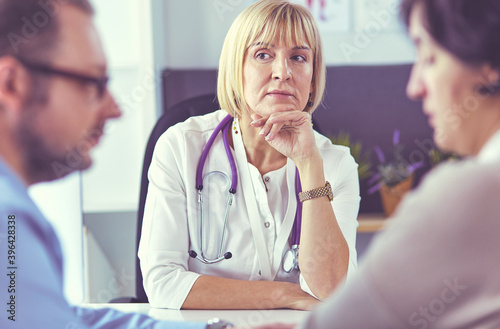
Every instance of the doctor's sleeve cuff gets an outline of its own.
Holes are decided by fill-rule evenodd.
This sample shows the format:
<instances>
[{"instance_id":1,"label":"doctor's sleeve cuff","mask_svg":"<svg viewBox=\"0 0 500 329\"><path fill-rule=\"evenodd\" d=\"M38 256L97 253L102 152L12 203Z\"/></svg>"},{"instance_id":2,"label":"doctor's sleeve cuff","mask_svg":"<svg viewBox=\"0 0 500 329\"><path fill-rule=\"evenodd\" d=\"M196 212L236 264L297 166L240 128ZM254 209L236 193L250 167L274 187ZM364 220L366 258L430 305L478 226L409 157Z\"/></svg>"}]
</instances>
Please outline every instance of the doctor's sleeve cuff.
<instances>
[{"instance_id":1,"label":"doctor's sleeve cuff","mask_svg":"<svg viewBox=\"0 0 500 329\"><path fill-rule=\"evenodd\" d=\"M339 286L345 285L347 281L348 282L349 282L353 275L357 270L357 264L350 259L349 261L347 274L346 277L343 282L340 283ZM299 281L301 289L313 297L321 301L322 299L319 298L312 292L303 276L301 272L299 276Z\"/></svg>"},{"instance_id":2,"label":"doctor's sleeve cuff","mask_svg":"<svg viewBox=\"0 0 500 329\"><path fill-rule=\"evenodd\" d=\"M197 279L200 277L200 274L193 272L177 270L168 274L168 283L164 282L165 278L159 281L146 283L148 286L145 290L147 293L150 306L154 308L163 308L179 310L182 306Z\"/></svg>"},{"instance_id":3,"label":"doctor's sleeve cuff","mask_svg":"<svg viewBox=\"0 0 500 329\"><path fill-rule=\"evenodd\" d=\"M300 272L299 279L300 286L302 290L310 295L315 298L321 301L321 299L319 298L312 292L303 276Z\"/></svg>"},{"instance_id":4,"label":"doctor's sleeve cuff","mask_svg":"<svg viewBox=\"0 0 500 329\"><path fill-rule=\"evenodd\" d=\"M147 270L143 270L144 280L144 289L148 297L150 306L156 308L165 308L179 310L182 306L197 279L200 277L200 274L184 270L181 267L173 269L166 266L159 266L155 268L148 268L148 263L141 260L141 267ZM157 261L153 261L154 264L160 263Z\"/></svg>"}]
</instances>

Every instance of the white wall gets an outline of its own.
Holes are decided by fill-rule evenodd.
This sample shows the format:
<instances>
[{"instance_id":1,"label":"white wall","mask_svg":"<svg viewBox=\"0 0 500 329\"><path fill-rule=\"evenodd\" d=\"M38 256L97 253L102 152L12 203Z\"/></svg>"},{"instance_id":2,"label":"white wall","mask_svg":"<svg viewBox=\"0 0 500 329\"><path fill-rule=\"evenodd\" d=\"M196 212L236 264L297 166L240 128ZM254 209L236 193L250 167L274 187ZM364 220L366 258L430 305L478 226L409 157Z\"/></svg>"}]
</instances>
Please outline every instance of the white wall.
<instances>
[{"instance_id":1,"label":"white wall","mask_svg":"<svg viewBox=\"0 0 500 329\"><path fill-rule=\"evenodd\" d=\"M96 24L102 38L108 61L111 79L110 88L123 112L123 117L108 124L102 143L93 151L94 165L83 174L83 209L85 213L126 211L135 211L137 207L142 160L148 135L160 110L159 91L161 87L160 70L154 65L153 28L151 17L153 12L152 6L153 1L121 0L93 0L97 14Z\"/></svg>"},{"instance_id":2,"label":"white wall","mask_svg":"<svg viewBox=\"0 0 500 329\"><path fill-rule=\"evenodd\" d=\"M217 68L218 60L225 36L235 17L250 4L252 0L165 0L164 11L164 31L165 35L164 50L164 57L168 68L178 69L193 68ZM325 57L327 65L353 65L403 63L408 63L414 61L414 51L402 27L395 26L394 22L398 20L394 4L398 0L349 0L350 4L351 25L349 33L322 32L322 38L325 48ZM369 10L360 10L367 7Z\"/></svg>"},{"instance_id":3,"label":"white wall","mask_svg":"<svg viewBox=\"0 0 500 329\"><path fill-rule=\"evenodd\" d=\"M156 59L163 48L162 41L161 27L154 27L163 21L162 12L163 0L93 0L97 15L95 20L107 55L111 80L110 89L123 111L123 117L107 124L106 133L100 145L93 151L94 165L87 171L82 174L82 199L84 218L85 256L86 301L106 302L113 298L133 295L135 285L129 276L134 273L135 245L135 222L138 200L143 157L147 139L161 109L161 70L163 66ZM158 47L153 47L153 37L157 40Z\"/></svg>"}]
</instances>

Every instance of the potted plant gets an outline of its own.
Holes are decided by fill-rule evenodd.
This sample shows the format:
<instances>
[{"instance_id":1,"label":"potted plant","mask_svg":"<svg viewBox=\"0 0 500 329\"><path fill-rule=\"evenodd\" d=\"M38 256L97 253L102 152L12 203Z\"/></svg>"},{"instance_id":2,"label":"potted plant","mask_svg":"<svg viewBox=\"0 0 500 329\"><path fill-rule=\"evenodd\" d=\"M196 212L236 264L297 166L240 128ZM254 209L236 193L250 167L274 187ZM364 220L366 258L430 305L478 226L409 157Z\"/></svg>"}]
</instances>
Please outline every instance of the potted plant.
<instances>
[{"instance_id":1,"label":"potted plant","mask_svg":"<svg viewBox=\"0 0 500 329\"><path fill-rule=\"evenodd\" d=\"M433 168L439 164L442 163L450 161L457 161L461 159L458 155L451 153L443 152L436 148L433 148L429 153L430 163Z\"/></svg>"},{"instance_id":2,"label":"potted plant","mask_svg":"<svg viewBox=\"0 0 500 329\"><path fill-rule=\"evenodd\" d=\"M361 142L351 142L350 134L342 131L341 131L335 136L329 137L333 144L345 146L350 148L350 152L353 157L358 165L358 175L360 181L370 177L371 173L371 169L370 156L369 152L363 152Z\"/></svg>"},{"instance_id":3,"label":"potted plant","mask_svg":"<svg viewBox=\"0 0 500 329\"><path fill-rule=\"evenodd\" d=\"M399 130L395 130L393 136L393 153L391 158L387 159L379 146L375 146L374 149L380 162L375 173L372 176L368 183L373 186L369 188L368 193L372 194L379 190L384 210L387 217L391 216L399 203L404 196L412 187L415 170L423 166L424 162L410 163L403 157L402 152L404 148L402 144L400 144L399 139L400 134Z\"/></svg>"}]
</instances>

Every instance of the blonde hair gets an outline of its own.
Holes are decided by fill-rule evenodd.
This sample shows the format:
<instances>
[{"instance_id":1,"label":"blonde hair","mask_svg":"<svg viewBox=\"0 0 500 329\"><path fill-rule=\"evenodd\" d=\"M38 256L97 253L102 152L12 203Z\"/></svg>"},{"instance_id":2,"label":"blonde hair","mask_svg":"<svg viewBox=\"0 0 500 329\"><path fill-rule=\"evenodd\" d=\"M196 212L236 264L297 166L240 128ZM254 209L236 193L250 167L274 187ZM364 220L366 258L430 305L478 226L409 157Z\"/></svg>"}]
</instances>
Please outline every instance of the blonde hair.
<instances>
[{"instance_id":1,"label":"blonde hair","mask_svg":"<svg viewBox=\"0 0 500 329\"><path fill-rule=\"evenodd\" d=\"M218 74L217 89L218 100L221 107L233 116L241 116L243 112L249 110L243 92L243 64L247 49L254 43L273 44L277 38L288 47L305 45L309 46L314 55L311 101L313 105L304 109L311 114L318 106L323 98L326 71L322 51L322 44L318 28L312 15L307 9L302 6L282 0L260 0L247 8L238 16L227 33L220 57Z\"/></svg>"}]
</instances>

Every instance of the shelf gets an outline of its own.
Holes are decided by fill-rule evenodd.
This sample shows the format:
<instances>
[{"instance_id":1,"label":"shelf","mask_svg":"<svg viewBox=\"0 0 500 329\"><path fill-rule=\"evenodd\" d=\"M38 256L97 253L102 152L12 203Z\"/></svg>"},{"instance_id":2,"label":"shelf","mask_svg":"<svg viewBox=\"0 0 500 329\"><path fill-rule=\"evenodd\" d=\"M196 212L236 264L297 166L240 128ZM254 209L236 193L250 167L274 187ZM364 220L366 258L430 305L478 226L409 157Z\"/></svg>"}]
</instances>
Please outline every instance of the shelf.
<instances>
[{"instance_id":1,"label":"shelf","mask_svg":"<svg viewBox=\"0 0 500 329\"><path fill-rule=\"evenodd\" d=\"M365 214L359 214L358 219L359 225L357 231L359 233L373 233L377 232L382 229L388 221L383 213L367 213Z\"/></svg>"}]
</instances>

